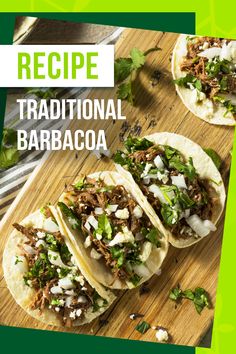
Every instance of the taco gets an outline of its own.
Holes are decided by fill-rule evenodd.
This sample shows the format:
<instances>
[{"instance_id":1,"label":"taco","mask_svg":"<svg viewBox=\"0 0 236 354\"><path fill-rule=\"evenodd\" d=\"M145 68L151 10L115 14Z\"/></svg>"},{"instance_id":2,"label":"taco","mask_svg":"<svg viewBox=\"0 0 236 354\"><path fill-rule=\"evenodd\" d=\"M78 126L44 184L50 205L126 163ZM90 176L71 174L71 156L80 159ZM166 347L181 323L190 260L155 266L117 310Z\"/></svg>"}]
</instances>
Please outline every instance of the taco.
<instances>
[{"instance_id":1,"label":"taco","mask_svg":"<svg viewBox=\"0 0 236 354\"><path fill-rule=\"evenodd\" d=\"M78 258L76 253L67 238L61 233L55 220L56 212L55 208L51 207L46 207L41 211L37 211L27 217L19 224L16 223L13 225L15 229L11 234L8 240L4 251L3 260L3 265L5 280L10 291L18 304L31 316L47 324L70 327L77 326L90 322L106 310L114 299L114 295L109 291L95 281L93 277L87 273L83 263Z\"/></svg>"},{"instance_id":2,"label":"taco","mask_svg":"<svg viewBox=\"0 0 236 354\"><path fill-rule=\"evenodd\" d=\"M136 287L151 277L160 267L167 253L169 243L164 235L164 227L158 225L156 221L146 215L145 206L139 202L139 195L135 184L130 185L116 172L100 172L83 178L73 185L62 195L58 204L59 224L63 224L80 257L87 263L87 271L94 275L97 281L110 288L121 289Z\"/></svg>"},{"instance_id":3,"label":"taco","mask_svg":"<svg viewBox=\"0 0 236 354\"><path fill-rule=\"evenodd\" d=\"M172 72L178 94L187 108L194 114L200 118L212 124L225 125L235 125L236 113L236 41L228 39L209 37L189 36L182 34L178 39L173 52L172 61Z\"/></svg>"},{"instance_id":4,"label":"taco","mask_svg":"<svg viewBox=\"0 0 236 354\"><path fill-rule=\"evenodd\" d=\"M164 226L169 240L172 245L179 248L187 247L199 241L211 232L216 230L216 224L221 215L224 208L225 198L225 191L223 182L220 174L212 160L199 145L181 135L163 132L154 134L142 139L129 137L125 143L126 151L118 151L114 156L114 161L119 172L130 182L135 181L138 185L142 194L142 198L145 202L149 201L149 215L155 215L156 220Z\"/></svg>"}]
</instances>

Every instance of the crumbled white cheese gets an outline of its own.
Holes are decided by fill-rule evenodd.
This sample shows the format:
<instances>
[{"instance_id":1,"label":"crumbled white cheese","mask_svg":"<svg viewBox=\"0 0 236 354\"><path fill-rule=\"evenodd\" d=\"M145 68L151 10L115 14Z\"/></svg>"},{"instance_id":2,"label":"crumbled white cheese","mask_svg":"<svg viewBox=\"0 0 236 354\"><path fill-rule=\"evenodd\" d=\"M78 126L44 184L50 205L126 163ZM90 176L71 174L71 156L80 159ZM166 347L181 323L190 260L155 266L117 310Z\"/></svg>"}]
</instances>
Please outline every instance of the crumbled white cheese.
<instances>
[{"instance_id":1,"label":"crumbled white cheese","mask_svg":"<svg viewBox=\"0 0 236 354\"><path fill-rule=\"evenodd\" d=\"M156 337L159 342L167 342L169 338L168 332L164 329L158 329L156 333Z\"/></svg>"},{"instance_id":2,"label":"crumbled white cheese","mask_svg":"<svg viewBox=\"0 0 236 354\"><path fill-rule=\"evenodd\" d=\"M69 290L66 290L65 293L67 295L73 296L77 294L76 293L73 289Z\"/></svg>"},{"instance_id":3,"label":"crumbled white cheese","mask_svg":"<svg viewBox=\"0 0 236 354\"><path fill-rule=\"evenodd\" d=\"M92 248L90 253L90 257L96 260L99 260L102 256L103 255L99 253L93 248Z\"/></svg>"},{"instance_id":4,"label":"crumbled white cheese","mask_svg":"<svg viewBox=\"0 0 236 354\"><path fill-rule=\"evenodd\" d=\"M142 217L143 213L143 212L142 208L138 205L134 208L133 212L134 216L138 219Z\"/></svg>"},{"instance_id":5,"label":"crumbled white cheese","mask_svg":"<svg viewBox=\"0 0 236 354\"><path fill-rule=\"evenodd\" d=\"M79 317L81 316L82 312L81 308L80 310L79 308L76 312L76 316Z\"/></svg>"},{"instance_id":6,"label":"crumbled white cheese","mask_svg":"<svg viewBox=\"0 0 236 354\"><path fill-rule=\"evenodd\" d=\"M36 234L39 239L41 239L45 237L46 236L45 232L38 231Z\"/></svg>"},{"instance_id":7,"label":"crumbled white cheese","mask_svg":"<svg viewBox=\"0 0 236 354\"><path fill-rule=\"evenodd\" d=\"M128 208L123 208L125 209L120 209L115 212L115 216L120 219L124 219L124 220L129 218L129 213Z\"/></svg>"},{"instance_id":8,"label":"crumbled white cheese","mask_svg":"<svg viewBox=\"0 0 236 354\"><path fill-rule=\"evenodd\" d=\"M85 284L85 280L83 276L81 274L80 276L76 276L75 279L76 281L80 283L81 287L82 286Z\"/></svg>"},{"instance_id":9,"label":"crumbled white cheese","mask_svg":"<svg viewBox=\"0 0 236 354\"><path fill-rule=\"evenodd\" d=\"M76 317L76 311L78 310L74 310L70 312L69 317L73 319L77 318Z\"/></svg>"},{"instance_id":10,"label":"crumbled white cheese","mask_svg":"<svg viewBox=\"0 0 236 354\"><path fill-rule=\"evenodd\" d=\"M60 308L59 307L55 307L55 311L58 312L60 312Z\"/></svg>"}]
</instances>

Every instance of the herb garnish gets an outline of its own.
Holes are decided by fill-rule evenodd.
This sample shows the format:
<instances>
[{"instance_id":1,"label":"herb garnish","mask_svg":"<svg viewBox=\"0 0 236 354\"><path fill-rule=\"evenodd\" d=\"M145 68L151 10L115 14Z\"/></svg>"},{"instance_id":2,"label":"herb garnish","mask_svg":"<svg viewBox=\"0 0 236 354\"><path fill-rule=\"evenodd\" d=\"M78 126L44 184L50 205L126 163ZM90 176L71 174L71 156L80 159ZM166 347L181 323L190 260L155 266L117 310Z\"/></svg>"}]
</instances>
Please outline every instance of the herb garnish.
<instances>
[{"instance_id":1,"label":"herb garnish","mask_svg":"<svg viewBox=\"0 0 236 354\"><path fill-rule=\"evenodd\" d=\"M205 307L210 308L211 306L208 293L207 293L205 289L198 287L193 291L189 289L182 291L178 285L176 288L174 288L170 291L169 298L174 301L179 301L184 298L191 300L194 304L197 312L200 314Z\"/></svg>"},{"instance_id":2,"label":"herb garnish","mask_svg":"<svg viewBox=\"0 0 236 354\"><path fill-rule=\"evenodd\" d=\"M3 133L2 140L0 150L0 168L6 169L16 164L19 160L19 152L17 149L17 132L13 129L9 128L5 128L3 129Z\"/></svg>"},{"instance_id":3,"label":"herb garnish","mask_svg":"<svg viewBox=\"0 0 236 354\"><path fill-rule=\"evenodd\" d=\"M215 165L217 167L218 171L220 167L222 162L220 157L216 152L216 151L210 148L208 148L204 149L204 150L212 160Z\"/></svg>"},{"instance_id":4,"label":"herb garnish","mask_svg":"<svg viewBox=\"0 0 236 354\"><path fill-rule=\"evenodd\" d=\"M150 324L145 321L142 321L142 322L138 324L135 328L136 330L142 334L146 333L150 328L151 327Z\"/></svg>"},{"instance_id":5,"label":"herb garnish","mask_svg":"<svg viewBox=\"0 0 236 354\"><path fill-rule=\"evenodd\" d=\"M56 92L49 88L45 89L37 88L34 88L27 90L27 94L32 94L41 99L49 99L56 98L57 95Z\"/></svg>"},{"instance_id":6,"label":"herb garnish","mask_svg":"<svg viewBox=\"0 0 236 354\"><path fill-rule=\"evenodd\" d=\"M66 204L62 202L58 202L58 207L60 208L62 212L68 219L73 221L73 223L71 223L71 227L74 229L80 229L81 227L81 222L76 216L70 208L68 208Z\"/></svg>"},{"instance_id":7,"label":"herb garnish","mask_svg":"<svg viewBox=\"0 0 236 354\"><path fill-rule=\"evenodd\" d=\"M112 228L108 218L106 215L107 214L103 214L98 217L98 228L95 232L101 235L102 235L109 240L112 238Z\"/></svg>"},{"instance_id":8,"label":"herb garnish","mask_svg":"<svg viewBox=\"0 0 236 354\"><path fill-rule=\"evenodd\" d=\"M133 82L134 84L133 78L133 74L143 67L145 63L146 57L151 52L160 50L160 48L154 47L156 48L151 48L145 52L142 51L134 47L130 52L130 57L126 58L120 58L116 59L114 65L114 69L115 83L119 83L117 94L118 99L125 100L132 104L134 103Z\"/></svg>"},{"instance_id":9,"label":"herb garnish","mask_svg":"<svg viewBox=\"0 0 236 354\"><path fill-rule=\"evenodd\" d=\"M201 81L194 76L190 74L188 74L184 77L182 77L178 79L174 80L174 83L179 86L181 87L190 88L190 84L194 86L197 90L202 91L202 85Z\"/></svg>"}]
</instances>

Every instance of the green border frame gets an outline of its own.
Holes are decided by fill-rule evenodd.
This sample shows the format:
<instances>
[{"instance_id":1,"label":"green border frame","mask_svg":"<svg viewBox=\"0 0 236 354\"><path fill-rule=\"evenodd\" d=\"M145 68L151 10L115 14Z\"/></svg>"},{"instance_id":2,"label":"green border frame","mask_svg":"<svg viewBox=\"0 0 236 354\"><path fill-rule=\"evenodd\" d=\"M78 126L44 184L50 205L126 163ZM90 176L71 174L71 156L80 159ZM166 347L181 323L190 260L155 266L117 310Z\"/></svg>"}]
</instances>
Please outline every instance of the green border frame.
<instances>
[{"instance_id":1,"label":"green border frame","mask_svg":"<svg viewBox=\"0 0 236 354\"><path fill-rule=\"evenodd\" d=\"M221 261L213 334L212 346L210 349L196 348L198 354L226 354L234 348L234 340L236 332L236 308L234 304L234 295L236 287L233 281L234 275L232 267L234 258L234 251L236 244L236 239L233 234L236 229L235 207L234 202L236 195L236 186L232 183L236 176L236 159L233 155L228 198ZM2 336L3 340L1 344L9 350L18 352L22 349L31 348L34 343L47 343L47 349L58 351L68 350L68 340L70 335L70 348L78 348L78 350L95 351L99 353L118 353L122 351L141 353L145 350L161 353L195 353L195 348L172 345L164 345L156 343L147 343L106 338L102 337L88 337L83 335L75 336L70 334L38 331L16 328L1 327ZM236 38L235 15L235 7L230 0L220 1L222 0L199 0L197 4L191 4L186 0L179 1L169 0L168 5L157 1L150 1L144 5L136 4L135 8L137 12L145 11L149 17L156 11L171 11L165 14L165 29L161 28L160 22L156 24L156 28L151 29L186 32L177 28L170 30L169 23L173 11L196 12L196 30L197 34ZM132 12L134 6L126 0L120 0L118 4L111 4L106 1L100 2L86 0L82 2L68 0L63 5L57 0L42 1L38 3L28 0L23 0L14 4L14 1L0 5L0 10L9 12L24 11L34 16L39 15L43 17L75 21L79 11L90 18L95 14L89 13L95 11L100 12L121 11ZM12 36L12 22L8 20L7 14L0 14L0 43L10 43ZM5 109L6 89L0 89L0 113L3 118ZM122 16L126 16L125 25L145 28L142 13L142 21L137 25L130 24L131 17L122 12ZM35 352L44 350L44 346L33 346ZM58 12L73 11L76 13L65 14ZM234 139L234 152L236 144L236 139ZM121 24L118 22L112 23L108 24ZM43 11L52 13L39 13ZM119 15L114 12L113 16ZM73 19L68 18L71 14ZM7 25L8 31L4 30ZM96 23L106 23L102 21ZM24 344L19 347L19 343ZM14 336L14 340L10 339Z\"/></svg>"}]
</instances>

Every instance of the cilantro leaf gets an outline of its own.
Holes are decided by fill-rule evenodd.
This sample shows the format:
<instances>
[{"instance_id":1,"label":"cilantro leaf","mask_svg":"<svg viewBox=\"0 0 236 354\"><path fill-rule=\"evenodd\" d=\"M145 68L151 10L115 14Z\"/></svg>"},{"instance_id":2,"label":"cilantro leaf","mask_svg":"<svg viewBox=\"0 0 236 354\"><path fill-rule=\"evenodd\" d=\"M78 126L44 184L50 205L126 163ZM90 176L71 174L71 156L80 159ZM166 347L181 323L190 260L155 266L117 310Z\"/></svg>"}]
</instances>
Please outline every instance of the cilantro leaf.
<instances>
[{"instance_id":1,"label":"cilantro leaf","mask_svg":"<svg viewBox=\"0 0 236 354\"><path fill-rule=\"evenodd\" d=\"M134 98L134 96L132 92L132 82L130 81L128 82L123 83L118 86L117 94L117 98L122 100L126 100L130 103L133 104Z\"/></svg>"},{"instance_id":2,"label":"cilantro leaf","mask_svg":"<svg viewBox=\"0 0 236 354\"><path fill-rule=\"evenodd\" d=\"M145 237L150 241L150 242L158 247L160 247L160 242L158 232L159 231L155 228L152 229L147 233Z\"/></svg>"},{"instance_id":3,"label":"cilantro leaf","mask_svg":"<svg viewBox=\"0 0 236 354\"><path fill-rule=\"evenodd\" d=\"M207 293L205 289L198 287L193 291L190 289L188 289L184 291L181 290L179 286L178 287L171 289L169 296L170 299L174 301L179 301L183 298L185 298L193 302L197 312L198 312L199 315L205 307L210 308L211 306L208 293Z\"/></svg>"},{"instance_id":4,"label":"cilantro leaf","mask_svg":"<svg viewBox=\"0 0 236 354\"><path fill-rule=\"evenodd\" d=\"M128 78L128 77L131 73L133 69L132 60L131 58L119 58L115 60L114 67L115 83L121 82Z\"/></svg>"},{"instance_id":5,"label":"cilantro leaf","mask_svg":"<svg viewBox=\"0 0 236 354\"><path fill-rule=\"evenodd\" d=\"M140 150L146 150L150 147L153 146L153 143L145 138L134 138L130 136L129 136L125 142L124 143L125 148L126 148L129 153L134 152Z\"/></svg>"},{"instance_id":6,"label":"cilantro leaf","mask_svg":"<svg viewBox=\"0 0 236 354\"><path fill-rule=\"evenodd\" d=\"M218 171L220 167L222 162L220 157L214 150L210 148L208 148L204 149L204 150L212 160L215 165L217 167Z\"/></svg>"},{"instance_id":7,"label":"cilantro leaf","mask_svg":"<svg viewBox=\"0 0 236 354\"><path fill-rule=\"evenodd\" d=\"M166 204L163 204L161 208L161 214L166 225L171 226L173 226L178 221L179 217L179 212L175 209L173 209L170 205Z\"/></svg>"},{"instance_id":8,"label":"cilantro leaf","mask_svg":"<svg viewBox=\"0 0 236 354\"><path fill-rule=\"evenodd\" d=\"M142 321L142 322L138 324L135 328L136 330L142 334L146 333L150 328L151 327L150 324L145 321Z\"/></svg>"},{"instance_id":9,"label":"cilantro leaf","mask_svg":"<svg viewBox=\"0 0 236 354\"><path fill-rule=\"evenodd\" d=\"M145 61L145 54L143 52L136 48L133 48L130 53L130 54L132 61L132 66L134 69L138 69L144 65Z\"/></svg>"},{"instance_id":10,"label":"cilantro leaf","mask_svg":"<svg viewBox=\"0 0 236 354\"><path fill-rule=\"evenodd\" d=\"M98 217L98 227L99 233L102 232L102 236L103 234L106 238L110 240L112 237L112 228L108 218L106 215L107 214L103 214Z\"/></svg>"},{"instance_id":11,"label":"cilantro leaf","mask_svg":"<svg viewBox=\"0 0 236 354\"><path fill-rule=\"evenodd\" d=\"M182 77L178 79L174 80L174 83L179 86L181 87L190 88L190 85L188 84L192 84L197 90L202 91L202 85L201 81L191 74L188 74L184 77Z\"/></svg>"},{"instance_id":12,"label":"cilantro leaf","mask_svg":"<svg viewBox=\"0 0 236 354\"><path fill-rule=\"evenodd\" d=\"M57 204L61 211L63 215L65 215L68 219L69 223L71 224L73 229L80 229L81 227L81 220L79 220L72 210L64 203L62 202L58 202L58 204Z\"/></svg>"},{"instance_id":13,"label":"cilantro leaf","mask_svg":"<svg viewBox=\"0 0 236 354\"><path fill-rule=\"evenodd\" d=\"M145 52L142 51L134 47L130 52L130 57L126 58L119 58L115 60L114 67L114 77L115 83L119 83L117 91L117 95L118 99L125 100L133 105L134 101L133 86L134 80L132 80L132 73L135 72L143 67L145 63L146 57L149 53L154 52L152 51L160 50L160 48L151 48Z\"/></svg>"},{"instance_id":14,"label":"cilantro leaf","mask_svg":"<svg viewBox=\"0 0 236 354\"><path fill-rule=\"evenodd\" d=\"M0 168L6 169L16 164L19 160L19 152L17 149L17 132L13 129L8 128L4 128L3 130L3 134L1 146L0 151Z\"/></svg>"}]
</instances>

